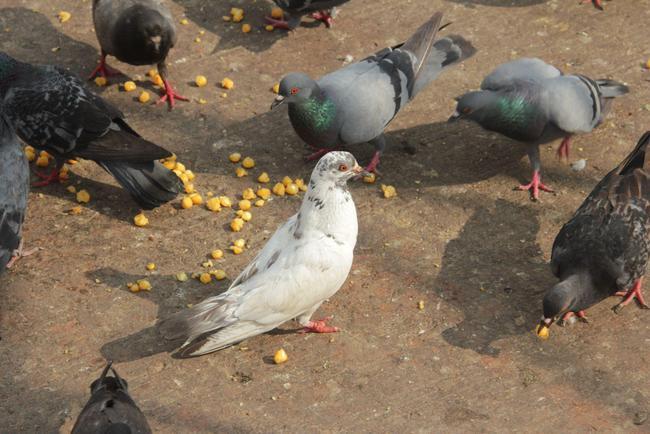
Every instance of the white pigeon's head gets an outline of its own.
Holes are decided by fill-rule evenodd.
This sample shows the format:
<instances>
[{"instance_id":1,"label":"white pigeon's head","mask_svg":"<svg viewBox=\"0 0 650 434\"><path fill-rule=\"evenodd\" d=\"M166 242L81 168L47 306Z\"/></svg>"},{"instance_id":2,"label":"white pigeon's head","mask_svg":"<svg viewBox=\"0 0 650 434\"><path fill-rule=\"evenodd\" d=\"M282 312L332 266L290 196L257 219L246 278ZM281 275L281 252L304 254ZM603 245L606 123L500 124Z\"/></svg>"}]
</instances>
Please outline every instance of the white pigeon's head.
<instances>
[{"instance_id":1,"label":"white pigeon's head","mask_svg":"<svg viewBox=\"0 0 650 434\"><path fill-rule=\"evenodd\" d=\"M310 184L311 187L315 183L328 183L343 187L348 180L363 173L364 169L358 164L355 158L351 153L342 151L327 152L318 162L312 173Z\"/></svg>"}]
</instances>

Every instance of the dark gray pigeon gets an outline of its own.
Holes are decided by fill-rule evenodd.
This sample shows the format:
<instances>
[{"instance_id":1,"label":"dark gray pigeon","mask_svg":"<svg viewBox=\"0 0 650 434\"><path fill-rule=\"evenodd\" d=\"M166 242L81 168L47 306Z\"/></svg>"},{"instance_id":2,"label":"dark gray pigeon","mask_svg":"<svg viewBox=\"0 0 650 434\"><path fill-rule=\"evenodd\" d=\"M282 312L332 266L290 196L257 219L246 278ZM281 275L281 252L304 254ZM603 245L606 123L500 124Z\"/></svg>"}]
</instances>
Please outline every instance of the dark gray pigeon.
<instances>
[{"instance_id":1,"label":"dark gray pigeon","mask_svg":"<svg viewBox=\"0 0 650 434\"><path fill-rule=\"evenodd\" d=\"M78 157L93 160L114 176L143 209L152 209L174 199L184 186L174 173L167 169L157 160L171 156L170 152L140 137L126 122L122 113L103 99L89 91L79 78L56 66L36 66L18 61L0 51L0 102L10 120L15 124L16 130L21 139L35 148L47 151L55 157L57 165L49 176L42 176L46 179L37 185L45 185L58 179L59 170L66 159Z\"/></svg>"},{"instance_id":2,"label":"dark gray pigeon","mask_svg":"<svg viewBox=\"0 0 650 434\"><path fill-rule=\"evenodd\" d=\"M279 20L268 17L264 19L275 28L279 28L293 30L299 25L301 20L304 15L309 15L316 20L324 22L329 29L333 25L333 21L336 16L336 7L348 2L350 0L273 0L288 16L286 20Z\"/></svg>"},{"instance_id":3,"label":"dark gray pigeon","mask_svg":"<svg viewBox=\"0 0 650 434\"><path fill-rule=\"evenodd\" d=\"M646 153L650 140L650 132L646 132L630 155L603 179L588 196L570 221L563 226L555 240L552 251L551 265L553 273L561 280L545 295L543 303L544 316L538 328L538 336L547 336L550 325L559 318L566 320L576 314L581 318L585 318L584 310L610 296L621 295L625 299L614 308L618 312L635 298L643 308L648 308L642 295L641 282L646 270L650 249L650 163L646 158Z\"/></svg>"},{"instance_id":4,"label":"dark gray pigeon","mask_svg":"<svg viewBox=\"0 0 650 434\"><path fill-rule=\"evenodd\" d=\"M292 73L284 77L280 84L279 94L271 108L288 103L290 120L297 134L310 146L320 150L308 158L314 159L331 150L343 146L368 142L374 146L376 151L370 164L366 170L373 171L379 162L379 158L385 147L384 130L401 109L407 105L420 91L440 74L442 70L467 58L475 53L474 47L460 36L453 35L435 41L443 14L438 12L416 31L414 35L403 44L390 48L386 48L367 58L326 75L316 81L301 73Z\"/></svg>"},{"instance_id":5,"label":"dark gray pigeon","mask_svg":"<svg viewBox=\"0 0 650 434\"><path fill-rule=\"evenodd\" d=\"M564 75L556 68L536 58L524 58L500 65L483 80L480 91L470 92L458 98L457 109L449 120L471 119L486 129L497 132L526 144L533 171L532 181L528 184L520 186L520 190L529 190L536 201L539 197L539 190L552 192L551 188L541 182L540 172L541 168L539 145L564 138L558 150L558 156L569 158L570 142L573 135L590 132L602 123L608 111L613 98L628 93L627 86L611 80L594 80L582 75Z\"/></svg>"},{"instance_id":6,"label":"dark gray pigeon","mask_svg":"<svg viewBox=\"0 0 650 434\"><path fill-rule=\"evenodd\" d=\"M174 107L176 99L185 101L189 99L177 94L168 80L166 61L169 51L175 44L177 39L175 26L172 15L161 0L93 0L93 19L96 33L101 49L101 56L99 64L92 74L91 78L98 74L103 76L117 75L117 71L108 68L105 61L107 55L113 55L120 61L133 65L146 65L157 64L158 70L163 80L165 91L159 102L169 101L170 109Z\"/></svg>"},{"instance_id":7,"label":"dark gray pigeon","mask_svg":"<svg viewBox=\"0 0 650 434\"><path fill-rule=\"evenodd\" d=\"M13 127L5 117L0 108L0 275L7 268L11 267L17 259L26 254L22 250L22 227L26 213L29 185L29 170L27 161L22 148L15 134Z\"/></svg>"},{"instance_id":8,"label":"dark gray pigeon","mask_svg":"<svg viewBox=\"0 0 650 434\"><path fill-rule=\"evenodd\" d=\"M127 381L121 378L112 366L112 362L108 362L100 377L90 385L91 397L80 414L72 430L72 434L148 434L152 432L145 417L129 394ZM109 370L113 371L113 376L107 376Z\"/></svg>"}]
</instances>

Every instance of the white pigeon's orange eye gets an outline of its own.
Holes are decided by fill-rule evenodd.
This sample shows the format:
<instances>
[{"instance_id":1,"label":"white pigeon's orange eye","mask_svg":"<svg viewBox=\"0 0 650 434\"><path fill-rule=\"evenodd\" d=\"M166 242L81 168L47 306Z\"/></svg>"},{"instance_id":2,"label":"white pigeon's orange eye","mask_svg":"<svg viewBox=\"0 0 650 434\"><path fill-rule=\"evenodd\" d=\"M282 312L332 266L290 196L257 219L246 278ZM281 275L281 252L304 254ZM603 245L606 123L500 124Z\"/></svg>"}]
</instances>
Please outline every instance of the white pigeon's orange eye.
<instances>
[{"instance_id":1,"label":"white pigeon's orange eye","mask_svg":"<svg viewBox=\"0 0 650 434\"><path fill-rule=\"evenodd\" d=\"M298 93L299 92L299 88L295 87L291 88L290 91L291 95L294 95Z\"/></svg>"},{"instance_id":2,"label":"white pigeon's orange eye","mask_svg":"<svg viewBox=\"0 0 650 434\"><path fill-rule=\"evenodd\" d=\"M339 167L339 171L343 172L348 170L348 166L344 164L341 164Z\"/></svg>"}]
</instances>

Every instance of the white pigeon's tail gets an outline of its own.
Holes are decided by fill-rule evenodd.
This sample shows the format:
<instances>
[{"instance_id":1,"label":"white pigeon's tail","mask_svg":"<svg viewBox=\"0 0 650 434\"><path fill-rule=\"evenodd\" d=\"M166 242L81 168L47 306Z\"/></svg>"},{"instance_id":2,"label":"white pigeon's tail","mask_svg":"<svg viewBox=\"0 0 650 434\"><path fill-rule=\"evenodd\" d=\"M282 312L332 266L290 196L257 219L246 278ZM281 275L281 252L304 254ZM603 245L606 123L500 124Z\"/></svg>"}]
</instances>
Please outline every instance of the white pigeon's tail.
<instances>
[{"instance_id":1,"label":"white pigeon's tail","mask_svg":"<svg viewBox=\"0 0 650 434\"><path fill-rule=\"evenodd\" d=\"M607 79L599 79L595 80L604 98L614 98L629 93L629 87L619 82L613 80Z\"/></svg>"}]
</instances>

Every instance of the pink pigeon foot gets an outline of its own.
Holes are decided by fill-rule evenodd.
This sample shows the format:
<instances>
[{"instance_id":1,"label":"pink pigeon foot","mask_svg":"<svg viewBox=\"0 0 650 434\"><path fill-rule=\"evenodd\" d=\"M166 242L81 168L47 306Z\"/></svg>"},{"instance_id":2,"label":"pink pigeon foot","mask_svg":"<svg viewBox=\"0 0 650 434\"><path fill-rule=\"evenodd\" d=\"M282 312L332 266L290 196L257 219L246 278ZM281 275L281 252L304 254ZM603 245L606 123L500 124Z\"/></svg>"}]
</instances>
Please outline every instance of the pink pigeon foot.
<instances>
[{"instance_id":1,"label":"pink pigeon foot","mask_svg":"<svg viewBox=\"0 0 650 434\"><path fill-rule=\"evenodd\" d=\"M163 79L164 89L164 93L161 97L157 103L160 104L168 101L170 109L173 109L175 105L175 100L189 101L189 99L179 94L175 91L170 83L165 79Z\"/></svg>"},{"instance_id":2,"label":"pink pigeon foot","mask_svg":"<svg viewBox=\"0 0 650 434\"><path fill-rule=\"evenodd\" d=\"M571 137L567 135L562 141L557 151L558 158L561 160L561 159L565 158L569 160Z\"/></svg>"},{"instance_id":3,"label":"pink pigeon foot","mask_svg":"<svg viewBox=\"0 0 650 434\"><path fill-rule=\"evenodd\" d=\"M569 312L565 313L562 317L560 321L560 325L564 325L571 324L573 320L571 319L575 317L579 320L583 322L588 323L588 320L584 311L573 312Z\"/></svg>"},{"instance_id":4,"label":"pink pigeon foot","mask_svg":"<svg viewBox=\"0 0 650 434\"><path fill-rule=\"evenodd\" d=\"M21 240L19 247L13 252L12 257L6 265L7 270L8 269L12 268L19 259L29 256L42 249L40 248L36 248L28 250L24 250L23 241Z\"/></svg>"},{"instance_id":5,"label":"pink pigeon foot","mask_svg":"<svg viewBox=\"0 0 650 434\"><path fill-rule=\"evenodd\" d=\"M265 17L265 21L276 29L278 29L291 30L291 29L287 21L275 19L271 17Z\"/></svg>"},{"instance_id":6,"label":"pink pigeon foot","mask_svg":"<svg viewBox=\"0 0 650 434\"><path fill-rule=\"evenodd\" d=\"M102 53L99 64L93 71L89 77L89 80L95 78L96 76L107 77L120 75L120 72L110 67L106 63L106 54Z\"/></svg>"},{"instance_id":7,"label":"pink pigeon foot","mask_svg":"<svg viewBox=\"0 0 650 434\"><path fill-rule=\"evenodd\" d=\"M334 333L339 331L340 329L337 327L327 325L327 321L331 321L332 317L327 317L321 320L309 321L304 327L301 331L301 333Z\"/></svg>"},{"instance_id":8,"label":"pink pigeon foot","mask_svg":"<svg viewBox=\"0 0 650 434\"><path fill-rule=\"evenodd\" d=\"M627 305L635 299L636 299L641 307L645 309L650 309L650 307L646 303L642 291L642 279L639 279L629 291L625 291L617 292L616 295L624 297L623 301L614 307L614 312L618 313Z\"/></svg>"},{"instance_id":9,"label":"pink pigeon foot","mask_svg":"<svg viewBox=\"0 0 650 434\"><path fill-rule=\"evenodd\" d=\"M377 168L378 165L380 161L380 157L381 153L377 150L373 155L372 159L368 165L365 169L366 172L371 172L378 173Z\"/></svg>"},{"instance_id":10,"label":"pink pigeon foot","mask_svg":"<svg viewBox=\"0 0 650 434\"><path fill-rule=\"evenodd\" d=\"M532 196L534 200L539 200L539 191L552 192L554 191L550 187L546 185L541 182L541 178L538 171L533 171L533 177L530 183L525 185L520 185L517 189L524 191L530 191Z\"/></svg>"},{"instance_id":11,"label":"pink pigeon foot","mask_svg":"<svg viewBox=\"0 0 650 434\"><path fill-rule=\"evenodd\" d=\"M334 19L330 13L324 10L321 11L318 11L311 14L312 15L310 16L316 20L324 22L327 28L332 28Z\"/></svg>"},{"instance_id":12,"label":"pink pigeon foot","mask_svg":"<svg viewBox=\"0 0 650 434\"><path fill-rule=\"evenodd\" d=\"M41 173L37 171L34 171L34 174L42 180L42 181L31 184L35 187L41 187L49 185L55 183L60 182L60 176L59 178L60 168L56 166L49 175Z\"/></svg>"}]
</instances>

